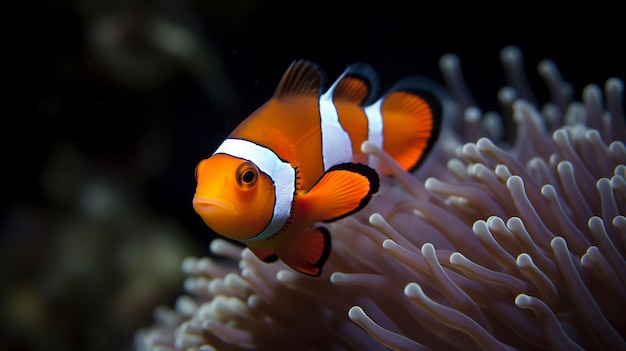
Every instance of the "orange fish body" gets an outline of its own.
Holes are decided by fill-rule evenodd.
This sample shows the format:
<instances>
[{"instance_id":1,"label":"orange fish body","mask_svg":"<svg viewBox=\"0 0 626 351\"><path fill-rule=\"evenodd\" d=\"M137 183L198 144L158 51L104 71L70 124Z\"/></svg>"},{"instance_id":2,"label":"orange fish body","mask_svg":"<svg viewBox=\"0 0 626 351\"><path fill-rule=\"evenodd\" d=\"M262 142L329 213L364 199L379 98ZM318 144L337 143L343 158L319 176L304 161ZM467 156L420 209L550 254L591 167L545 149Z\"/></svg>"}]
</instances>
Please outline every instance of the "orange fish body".
<instances>
[{"instance_id":1,"label":"orange fish body","mask_svg":"<svg viewBox=\"0 0 626 351\"><path fill-rule=\"evenodd\" d=\"M243 242L261 261L272 262L279 259L295 270L311 276L318 276L330 253L332 237L324 227L312 227L315 222L329 222L345 217L362 209L379 189L379 173L386 171L377 167L374 160L364 163L356 162L361 155L360 146L367 139L385 150L406 170L415 168L436 140L441 123L441 107L435 96L410 79L400 82L381 98L372 103L377 83L374 69L362 64L351 65L328 90L322 93L322 76L317 66L305 61L295 61L286 71L273 97L241 123L218 148L212 156L200 162L196 170L197 187L193 202L194 208L208 226L223 236Z\"/></svg>"}]
</instances>

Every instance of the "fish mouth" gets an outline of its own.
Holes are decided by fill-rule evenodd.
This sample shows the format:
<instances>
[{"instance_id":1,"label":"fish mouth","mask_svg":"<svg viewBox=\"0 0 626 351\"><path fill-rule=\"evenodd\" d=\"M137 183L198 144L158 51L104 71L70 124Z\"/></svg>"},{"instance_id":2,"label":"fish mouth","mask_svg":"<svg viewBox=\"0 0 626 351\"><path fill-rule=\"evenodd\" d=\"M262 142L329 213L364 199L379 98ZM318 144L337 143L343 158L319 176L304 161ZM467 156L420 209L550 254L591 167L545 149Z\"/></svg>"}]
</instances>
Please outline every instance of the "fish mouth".
<instances>
[{"instance_id":1,"label":"fish mouth","mask_svg":"<svg viewBox=\"0 0 626 351\"><path fill-rule=\"evenodd\" d=\"M235 215L236 213L235 207L230 201L223 199L207 198L195 196L193 200L193 206L195 211L205 219L205 216L226 215Z\"/></svg>"}]
</instances>

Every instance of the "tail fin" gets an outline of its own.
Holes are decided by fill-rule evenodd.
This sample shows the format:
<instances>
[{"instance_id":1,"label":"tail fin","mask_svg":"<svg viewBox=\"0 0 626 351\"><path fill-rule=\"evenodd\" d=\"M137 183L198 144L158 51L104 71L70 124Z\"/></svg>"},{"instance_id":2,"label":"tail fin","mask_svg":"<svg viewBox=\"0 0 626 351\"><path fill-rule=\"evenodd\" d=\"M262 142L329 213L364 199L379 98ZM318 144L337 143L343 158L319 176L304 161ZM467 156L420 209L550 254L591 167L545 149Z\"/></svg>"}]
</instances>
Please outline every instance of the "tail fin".
<instances>
[{"instance_id":1,"label":"tail fin","mask_svg":"<svg viewBox=\"0 0 626 351\"><path fill-rule=\"evenodd\" d=\"M380 111L383 122L383 143L382 148L389 154L407 171L411 171L417 168L434 145L438 137L442 125L443 109L439 96L434 93L436 89L434 84L419 78L407 78L395 84L379 101Z\"/></svg>"}]
</instances>

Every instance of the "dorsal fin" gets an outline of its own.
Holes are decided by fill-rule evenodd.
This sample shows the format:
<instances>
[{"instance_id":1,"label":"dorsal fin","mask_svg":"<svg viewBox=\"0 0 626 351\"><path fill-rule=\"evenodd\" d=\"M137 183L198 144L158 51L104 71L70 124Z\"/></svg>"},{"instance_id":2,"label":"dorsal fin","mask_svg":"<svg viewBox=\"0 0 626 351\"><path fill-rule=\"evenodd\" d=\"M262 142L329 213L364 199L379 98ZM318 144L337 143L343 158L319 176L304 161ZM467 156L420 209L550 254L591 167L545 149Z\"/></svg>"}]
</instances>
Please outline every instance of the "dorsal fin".
<instances>
[{"instance_id":1,"label":"dorsal fin","mask_svg":"<svg viewBox=\"0 0 626 351\"><path fill-rule=\"evenodd\" d=\"M337 82L333 86L333 99L351 102L361 105L365 105L373 102L378 90L379 82L377 74L373 67L362 63L357 63L349 66L342 74Z\"/></svg>"},{"instance_id":2,"label":"dorsal fin","mask_svg":"<svg viewBox=\"0 0 626 351\"><path fill-rule=\"evenodd\" d=\"M292 94L313 94L318 95L323 81L323 76L321 71L318 66L310 62L302 60L298 60L291 63L281 79L273 97L278 99L284 96Z\"/></svg>"}]
</instances>

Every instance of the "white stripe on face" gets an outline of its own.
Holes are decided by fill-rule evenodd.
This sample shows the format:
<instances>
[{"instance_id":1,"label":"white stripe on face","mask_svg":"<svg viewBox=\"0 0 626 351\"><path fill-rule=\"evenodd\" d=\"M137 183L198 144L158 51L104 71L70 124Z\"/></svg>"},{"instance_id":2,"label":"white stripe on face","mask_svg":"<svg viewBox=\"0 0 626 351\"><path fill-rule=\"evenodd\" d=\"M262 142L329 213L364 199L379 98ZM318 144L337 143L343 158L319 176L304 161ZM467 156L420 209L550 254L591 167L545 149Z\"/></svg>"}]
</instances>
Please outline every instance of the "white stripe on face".
<instances>
[{"instance_id":1,"label":"white stripe on face","mask_svg":"<svg viewBox=\"0 0 626 351\"><path fill-rule=\"evenodd\" d=\"M239 241L246 242L250 242L262 240L276 233L283 227L290 215L295 193L295 169L287 162L282 161L271 149L243 139L226 139L213 154L221 153L249 161L255 164L258 169L270 177L274 184L275 192L275 199L273 217L264 230L255 236L247 239L239 239Z\"/></svg>"},{"instance_id":2,"label":"white stripe on face","mask_svg":"<svg viewBox=\"0 0 626 351\"><path fill-rule=\"evenodd\" d=\"M344 130L339 121L339 116L333 101L333 94L336 86L343 76L343 73L328 90L327 92L320 96L319 103L320 116L321 120L320 124L322 137L322 158L325 171L336 164L349 161L352 157L352 143L349 134Z\"/></svg>"}]
</instances>

